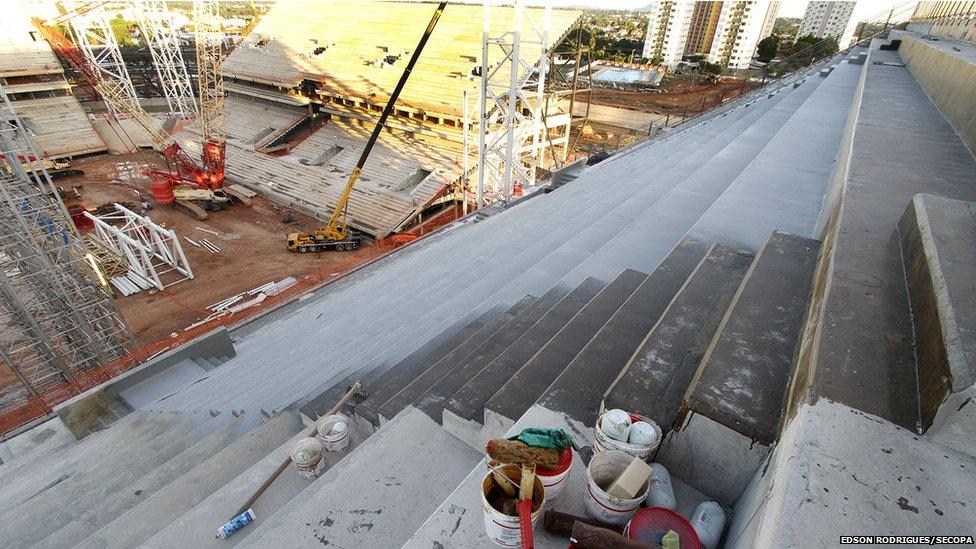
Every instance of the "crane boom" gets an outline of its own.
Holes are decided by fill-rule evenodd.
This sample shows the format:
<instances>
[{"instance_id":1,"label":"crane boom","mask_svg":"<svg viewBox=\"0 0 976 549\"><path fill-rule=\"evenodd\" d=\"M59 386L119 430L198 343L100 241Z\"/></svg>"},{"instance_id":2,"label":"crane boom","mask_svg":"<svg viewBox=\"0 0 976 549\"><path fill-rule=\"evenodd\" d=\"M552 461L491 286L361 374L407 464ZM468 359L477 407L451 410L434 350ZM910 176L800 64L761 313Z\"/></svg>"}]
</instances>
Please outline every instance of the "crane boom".
<instances>
[{"instance_id":1,"label":"crane boom","mask_svg":"<svg viewBox=\"0 0 976 549\"><path fill-rule=\"evenodd\" d=\"M389 116L393 110L396 102L423 50L447 5L447 1L443 1L439 4L400 78L381 114L342 192L328 223L324 229L325 236L331 240L342 240L346 238L347 232L347 209L351 192L360 175L373 147L377 141Z\"/></svg>"}]
</instances>

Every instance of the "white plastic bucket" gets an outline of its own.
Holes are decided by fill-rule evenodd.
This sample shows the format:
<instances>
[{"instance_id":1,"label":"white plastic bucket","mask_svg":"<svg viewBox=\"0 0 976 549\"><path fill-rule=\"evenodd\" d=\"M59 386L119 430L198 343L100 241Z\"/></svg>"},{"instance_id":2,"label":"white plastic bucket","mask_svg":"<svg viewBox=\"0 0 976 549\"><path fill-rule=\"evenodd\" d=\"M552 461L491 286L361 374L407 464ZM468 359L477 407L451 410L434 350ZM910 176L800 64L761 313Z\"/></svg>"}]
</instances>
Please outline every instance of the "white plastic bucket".
<instances>
[{"instance_id":1,"label":"white plastic bucket","mask_svg":"<svg viewBox=\"0 0 976 549\"><path fill-rule=\"evenodd\" d=\"M327 451L332 453L341 452L347 448L350 440L350 419L341 414L333 414L321 417L318 422L318 436ZM340 433L334 435L330 434L333 426L340 422L344 422L347 428Z\"/></svg>"},{"instance_id":2,"label":"white plastic bucket","mask_svg":"<svg viewBox=\"0 0 976 549\"><path fill-rule=\"evenodd\" d=\"M500 489L495 486L496 482L491 470L487 472L482 483L482 500L484 515L484 527L489 538L498 545L505 547L521 547L520 522L518 516L509 516L495 508L489 500L489 496L494 497ZM536 476L533 489L533 506L538 508L531 514L531 520L534 527L542 513L546 502L546 492L540 478ZM514 465L503 465L495 468L517 486L521 478L521 471L519 467Z\"/></svg>"},{"instance_id":3,"label":"white plastic bucket","mask_svg":"<svg viewBox=\"0 0 976 549\"><path fill-rule=\"evenodd\" d=\"M324 447L321 441L316 438L307 437L297 440L292 448L290 455L293 462L300 477L310 480L316 479L324 468L325 463L323 459Z\"/></svg>"},{"instance_id":4,"label":"white plastic bucket","mask_svg":"<svg viewBox=\"0 0 976 549\"><path fill-rule=\"evenodd\" d=\"M594 453L598 453L610 450L615 450L624 452L630 455L646 461L652 453L656 450L660 443L662 438L662 432L659 426L652 420L639 414L629 413L633 422L642 421L651 425L654 429L657 435L652 443L643 445L629 443L620 441L607 436L603 431L601 427L602 422L605 412L598 417L594 430Z\"/></svg>"},{"instance_id":5,"label":"white plastic bucket","mask_svg":"<svg viewBox=\"0 0 976 549\"><path fill-rule=\"evenodd\" d=\"M588 494L585 500L585 506L588 516L600 522L615 525L625 525L638 510L647 493L647 484L637 493L633 499L624 499L612 496L605 491L634 460L634 456L621 451L613 450L608 450L593 456L587 468L587 488Z\"/></svg>"}]
</instances>

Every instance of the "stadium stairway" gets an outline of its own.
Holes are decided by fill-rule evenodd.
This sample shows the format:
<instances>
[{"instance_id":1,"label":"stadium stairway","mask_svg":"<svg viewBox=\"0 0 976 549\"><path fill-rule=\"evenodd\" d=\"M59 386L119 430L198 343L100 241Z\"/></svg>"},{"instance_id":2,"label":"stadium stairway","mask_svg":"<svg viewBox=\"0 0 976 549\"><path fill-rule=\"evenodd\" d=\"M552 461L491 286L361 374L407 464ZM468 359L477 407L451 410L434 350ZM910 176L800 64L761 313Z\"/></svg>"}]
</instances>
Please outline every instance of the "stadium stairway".
<instances>
[{"instance_id":1,"label":"stadium stairway","mask_svg":"<svg viewBox=\"0 0 976 549\"><path fill-rule=\"evenodd\" d=\"M207 546L216 528L286 452L302 428L299 405L311 421L332 401L320 395L337 394L352 379L367 379L368 401L355 412L364 416L353 448L331 459L330 468L319 480L302 484L290 470L259 505L259 522L228 543L259 546L281 539L300 545L328 542L347 547L370 539L397 546L439 514L479 468L480 440L472 426L484 421L485 406L541 351L554 345L563 331L586 324L560 367L522 402L515 428L559 405L562 385L597 352L610 352L615 359L594 378L584 406L561 416L577 430L591 422L607 389L626 372L631 357L710 261L741 261L757 250L733 250L687 236L703 216L743 179L753 161L786 136L798 115L822 94L847 94L847 88L824 83L858 78L855 73L836 69L827 79L804 75L720 108L699 122L580 171L579 177L551 193L533 198L469 226L452 228L352 276L321 289L295 307L275 313L234 333L236 356L209 371L208 377L145 405L103 430L63 449L50 463L9 463L0 470L0 506L8 519L0 530L2 546ZM451 412L470 428L462 442L438 424ZM617 326L632 325L624 337L611 337ZM376 433L368 436L378 418L387 419ZM468 512L462 521L480 520L480 513ZM699 494L706 487L682 485Z\"/></svg>"}]
</instances>

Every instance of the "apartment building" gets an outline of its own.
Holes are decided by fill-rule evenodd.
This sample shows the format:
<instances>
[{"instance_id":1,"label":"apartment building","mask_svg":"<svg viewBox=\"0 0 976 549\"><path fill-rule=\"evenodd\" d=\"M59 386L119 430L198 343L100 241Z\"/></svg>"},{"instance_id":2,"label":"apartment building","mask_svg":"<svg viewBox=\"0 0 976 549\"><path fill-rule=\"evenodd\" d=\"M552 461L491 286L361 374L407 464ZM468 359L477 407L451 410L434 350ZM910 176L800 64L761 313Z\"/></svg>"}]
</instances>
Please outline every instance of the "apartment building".
<instances>
[{"instance_id":1,"label":"apartment building","mask_svg":"<svg viewBox=\"0 0 976 549\"><path fill-rule=\"evenodd\" d=\"M694 9L690 20L689 31L684 50L685 55L707 54L711 47L721 14L723 1L696 1L694 5Z\"/></svg>"},{"instance_id":2,"label":"apartment building","mask_svg":"<svg viewBox=\"0 0 976 549\"><path fill-rule=\"evenodd\" d=\"M648 13L649 21L642 56L649 59L659 58L661 66L674 67L682 60L689 34L689 27L696 7L695 3L678 1L660 1L650 4Z\"/></svg>"},{"instance_id":3,"label":"apartment building","mask_svg":"<svg viewBox=\"0 0 976 549\"><path fill-rule=\"evenodd\" d=\"M805 13L798 30L797 37L812 35L819 38L833 37L842 49L849 45L855 32L856 22L852 17L856 1L810 1L807 6Z\"/></svg>"},{"instance_id":4,"label":"apartment building","mask_svg":"<svg viewBox=\"0 0 976 549\"><path fill-rule=\"evenodd\" d=\"M779 1L761 0L735 0L723 2L715 34L708 55L708 61L735 69L748 68L753 58L758 42L771 33L779 7Z\"/></svg>"}]
</instances>

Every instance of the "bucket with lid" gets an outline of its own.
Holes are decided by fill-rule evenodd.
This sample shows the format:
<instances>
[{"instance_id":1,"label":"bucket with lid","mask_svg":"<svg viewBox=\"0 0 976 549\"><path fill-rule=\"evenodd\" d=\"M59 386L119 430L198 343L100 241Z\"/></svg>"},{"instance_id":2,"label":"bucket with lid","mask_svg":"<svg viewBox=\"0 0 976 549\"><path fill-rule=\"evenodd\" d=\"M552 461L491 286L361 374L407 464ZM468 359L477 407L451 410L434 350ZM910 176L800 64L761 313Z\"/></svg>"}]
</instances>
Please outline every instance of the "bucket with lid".
<instances>
[{"instance_id":1,"label":"bucket with lid","mask_svg":"<svg viewBox=\"0 0 976 549\"><path fill-rule=\"evenodd\" d=\"M295 442L290 455L300 477L310 480L317 478L324 468L324 462L323 457L325 449L321 441L316 438L310 437L305 437Z\"/></svg>"},{"instance_id":2,"label":"bucket with lid","mask_svg":"<svg viewBox=\"0 0 976 549\"><path fill-rule=\"evenodd\" d=\"M333 453L345 450L348 446L350 439L350 423L349 418L341 414L333 414L321 417L318 422L318 437L323 444L326 451Z\"/></svg>"},{"instance_id":3,"label":"bucket with lid","mask_svg":"<svg viewBox=\"0 0 976 549\"><path fill-rule=\"evenodd\" d=\"M489 538L498 545L505 547L521 547L520 521L513 501L498 484L494 472L499 472L516 490L517 496L521 478L521 467L514 465L496 465L487 472L482 483L482 500L484 515L484 527ZM546 492L538 474L534 480L532 497L533 503L531 521L534 527L542 513L546 498Z\"/></svg>"},{"instance_id":4,"label":"bucket with lid","mask_svg":"<svg viewBox=\"0 0 976 549\"><path fill-rule=\"evenodd\" d=\"M607 415L615 410L602 413L598 418L594 430L594 452L597 453L609 450L615 450L622 451L646 461L659 445L662 439L662 431L655 421L639 414L628 413L631 421L631 426L640 422L647 424L644 430L649 432L639 443L635 443L616 439L608 435L603 428L603 422Z\"/></svg>"}]
</instances>

